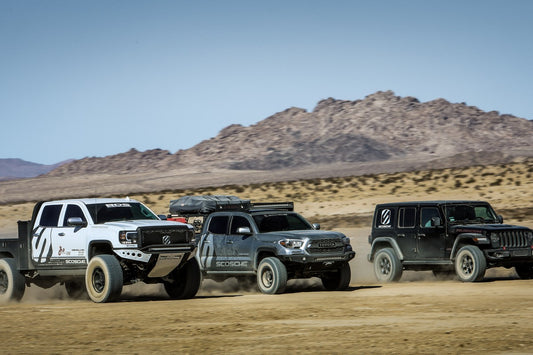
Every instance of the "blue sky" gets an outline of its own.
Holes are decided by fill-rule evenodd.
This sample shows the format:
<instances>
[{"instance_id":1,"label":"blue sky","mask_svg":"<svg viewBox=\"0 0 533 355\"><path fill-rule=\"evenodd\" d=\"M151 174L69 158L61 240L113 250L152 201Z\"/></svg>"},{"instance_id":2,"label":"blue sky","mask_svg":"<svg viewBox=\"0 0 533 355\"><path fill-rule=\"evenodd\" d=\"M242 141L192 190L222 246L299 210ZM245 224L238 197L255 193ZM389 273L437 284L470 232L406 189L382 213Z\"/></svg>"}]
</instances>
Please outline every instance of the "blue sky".
<instances>
[{"instance_id":1,"label":"blue sky","mask_svg":"<svg viewBox=\"0 0 533 355\"><path fill-rule=\"evenodd\" d=\"M413 96L423 101L441 98L533 120L533 1L435 1L431 0L377 1L227 1L46 0L0 0L0 158L18 158L44 164L51 164L71 158L117 154L133 148L140 150L159 148L175 152L217 135L222 128L235 123L248 126L291 106L312 110L318 101L330 97L346 100L360 99L379 90L392 90L399 96Z\"/></svg>"}]
</instances>

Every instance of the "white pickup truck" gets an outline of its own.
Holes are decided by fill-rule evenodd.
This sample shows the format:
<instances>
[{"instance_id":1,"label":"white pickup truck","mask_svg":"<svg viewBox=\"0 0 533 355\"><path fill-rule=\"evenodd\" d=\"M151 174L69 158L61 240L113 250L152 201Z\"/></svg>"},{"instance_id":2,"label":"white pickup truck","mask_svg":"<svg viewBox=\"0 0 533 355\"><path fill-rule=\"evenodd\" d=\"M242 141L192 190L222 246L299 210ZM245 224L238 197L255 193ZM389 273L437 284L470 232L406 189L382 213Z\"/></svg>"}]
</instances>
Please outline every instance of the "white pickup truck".
<instances>
[{"instance_id":1,"label":"white pickup truck","mask_svg":"<svg viewBox=\"0 0 533 355\"><path fill-rule=\"evenodd\" d=\"M200 287L201 274L194 256L196 245L193 227L184 223L163 220L142 203L128 199L97 199L89 198L40 202L35 205L31 221L18 221L18 238L0 239L0 302L22 299L26 286L34 285L47 288L59 283L64 284L69 295L75 297L85 292L95 302L106 302L116 300L121 294L123 286L140 281L147 283L162 283L169 296L174 299L193 298Z\"/></svg>"}]
</instances>

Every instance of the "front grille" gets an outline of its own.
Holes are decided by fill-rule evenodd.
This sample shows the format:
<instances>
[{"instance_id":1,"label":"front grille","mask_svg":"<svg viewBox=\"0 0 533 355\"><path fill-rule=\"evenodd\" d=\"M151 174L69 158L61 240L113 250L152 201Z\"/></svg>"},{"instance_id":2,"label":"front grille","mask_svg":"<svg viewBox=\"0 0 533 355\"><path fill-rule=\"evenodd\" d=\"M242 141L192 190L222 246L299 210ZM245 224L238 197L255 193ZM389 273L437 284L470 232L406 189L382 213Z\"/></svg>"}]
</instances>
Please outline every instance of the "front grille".
<instances>
[{"instance_id":1,"label":"front grille","mask_svg":"<svg viewBox=\"0 0 533 355\"><path fill-rule=\"evenodd\" d=\"M529 247L530 245L527 231L517 230L512 230L508 231L496 232L499 238L501 247L515 248L524 247Z\"/></svg>"},{"instance_id":2,"label":"front grille","mask_svg":"<svg viewBox=\"0 0 533 355\"><path fill-rule=\"evenodd\" d=\"M177 226L172 228L166 227L162 228L152 227L140 227L137 231L139 239L138 243L140 248L155 245L169 245L169 246L181 244L186 244L190 243L194 236L194 232L186 227Z\"/></svg>"},{"instance_id":3,"label":"front grille","mask_svg":"<svg viewBox=\"0 0 533 355\"><path fill-rule=\"evenodd\" d=\"M322 239L320 240L315 240L311 241L307 249L310 254L323 253L342 253L344 250L344 244L342 240L338 239Z\"/></svg>"}]
</instances>

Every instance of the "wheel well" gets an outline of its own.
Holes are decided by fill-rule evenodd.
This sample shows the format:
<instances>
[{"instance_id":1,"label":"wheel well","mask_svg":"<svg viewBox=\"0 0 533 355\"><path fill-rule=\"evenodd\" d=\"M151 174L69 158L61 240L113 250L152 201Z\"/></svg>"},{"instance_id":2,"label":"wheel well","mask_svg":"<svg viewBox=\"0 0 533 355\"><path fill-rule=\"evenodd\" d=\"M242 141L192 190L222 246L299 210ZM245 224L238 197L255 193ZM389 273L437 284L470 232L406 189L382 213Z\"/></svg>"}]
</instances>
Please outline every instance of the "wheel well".
<instances>
[{"instance_id":1,"label":"wheel well","mask_svg":"<svg viewBox=\"0 0 533 355\"><path fill-rule=\"evenodd\" d=\"M10 254L12 253L4 252L0 252L0 258L14 258L14 255Z\"/></svg>"},{"instance_id":2,"label":"wheel well","mask_svg":"<svg viewBox=\"0 0 533 355\"><path fill-rule=\"evenodd\" d=\"M102 242L98 243L92 243L89 248L89 260L93 257L97 255L104 254L113 254L113 249L111 245L111 244L105 242Z\"/></svg>"},{"instance_id":3,"label":"wheel well","mask_svg":"<svg viewBox=\"0 0 533 355\"><path fill-rule=\"evenodd\" d=\"M257 255L255 263L255 268L256 270L258 266L261 261L262 260L267 257L274 257L276 256L274 252L270 251L260 251Z\"/></svg>"}]
</instances>

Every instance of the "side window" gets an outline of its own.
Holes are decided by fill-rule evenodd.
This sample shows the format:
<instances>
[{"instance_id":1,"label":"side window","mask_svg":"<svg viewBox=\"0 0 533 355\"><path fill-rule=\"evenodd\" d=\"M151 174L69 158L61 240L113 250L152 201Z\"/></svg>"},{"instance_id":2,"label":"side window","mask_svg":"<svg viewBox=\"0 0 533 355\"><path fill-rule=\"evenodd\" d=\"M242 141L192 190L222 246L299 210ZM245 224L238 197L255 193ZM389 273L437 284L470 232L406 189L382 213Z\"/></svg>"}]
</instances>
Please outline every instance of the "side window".
<instances>
[{"instance_id":1,"label":"side window","mask_svg":"<svg viewBox=\"0 0 533 355\"><path fill-rule=\"evenodd\" d=\"M60 212L61 212L62 205L48 205L43 208L39 224L40 226L49 227L54 227L58 226Z\"/></svg>"},{"instance_id":2,"label":"side window","mask_svg":"<svg viewBox=\"0 0 533 355\"><path fill-rule=\"evenodd\" d=\"M421 210L421 219L420 223L421 227L426 227L424 228L432 227L431 224L431 219L434 217L440 217L439 211L438 208L434 207L422 207Z\"/></svg>"},{"instance_id":3,"label":"side window","mask_svg":"<svg viewBox=\"0 0 533 355\"><path fill-rule=\"evenodd\" d=\"M394 210L395 209L389 208L378 209L375 220L375 227L378 228L391 228L393 224Z\"/></svg>"},{"instance_id":4,"label":"side window","mask_svg":"<svg viewBox=\"0 0 533 355\"><path fill-rule=\"evenodd\" d=\"M247 227L251 229L249 230L252 230L251 226L249 222L245 217L241 216L234 216L231 223L230 234L237 234L237 232L238 228L243 227Z\"/></svg>"},{"instance_id":5,"label":"side window","mask_svg":"<svg viewBox=\"0 0 533 355\"><path fill-rule=\"evenodd\" d=\"M228 229L229 216L216 216L211 219L208 230L210 233L217 234L226 234Z\"/></svg>"},{"instance_id":6,"label":"side window","mask_svg":"<svg viewBox=\"0 0 533 355\"><path fill-rule=\"evenodd\" d=\"M416 208L412 207L407 207L405 208L400 208L399 212L398 223L398 227L401 228L411 228L415 227L416 212Z\"/></svg>"},{"instance_id":7,"label":"side window","mask_svg":"<svg viewBox=\"0 0 533 355\"><path fill-rule=\"evenodd\" d=\"M86 223L86 219L80 207L76 205L72 205L68 204L67 207L64 218L63 222L63 226L67 226L67 222L69 218L74 217L80 217Z\"/></svg>"}]
</instances>

